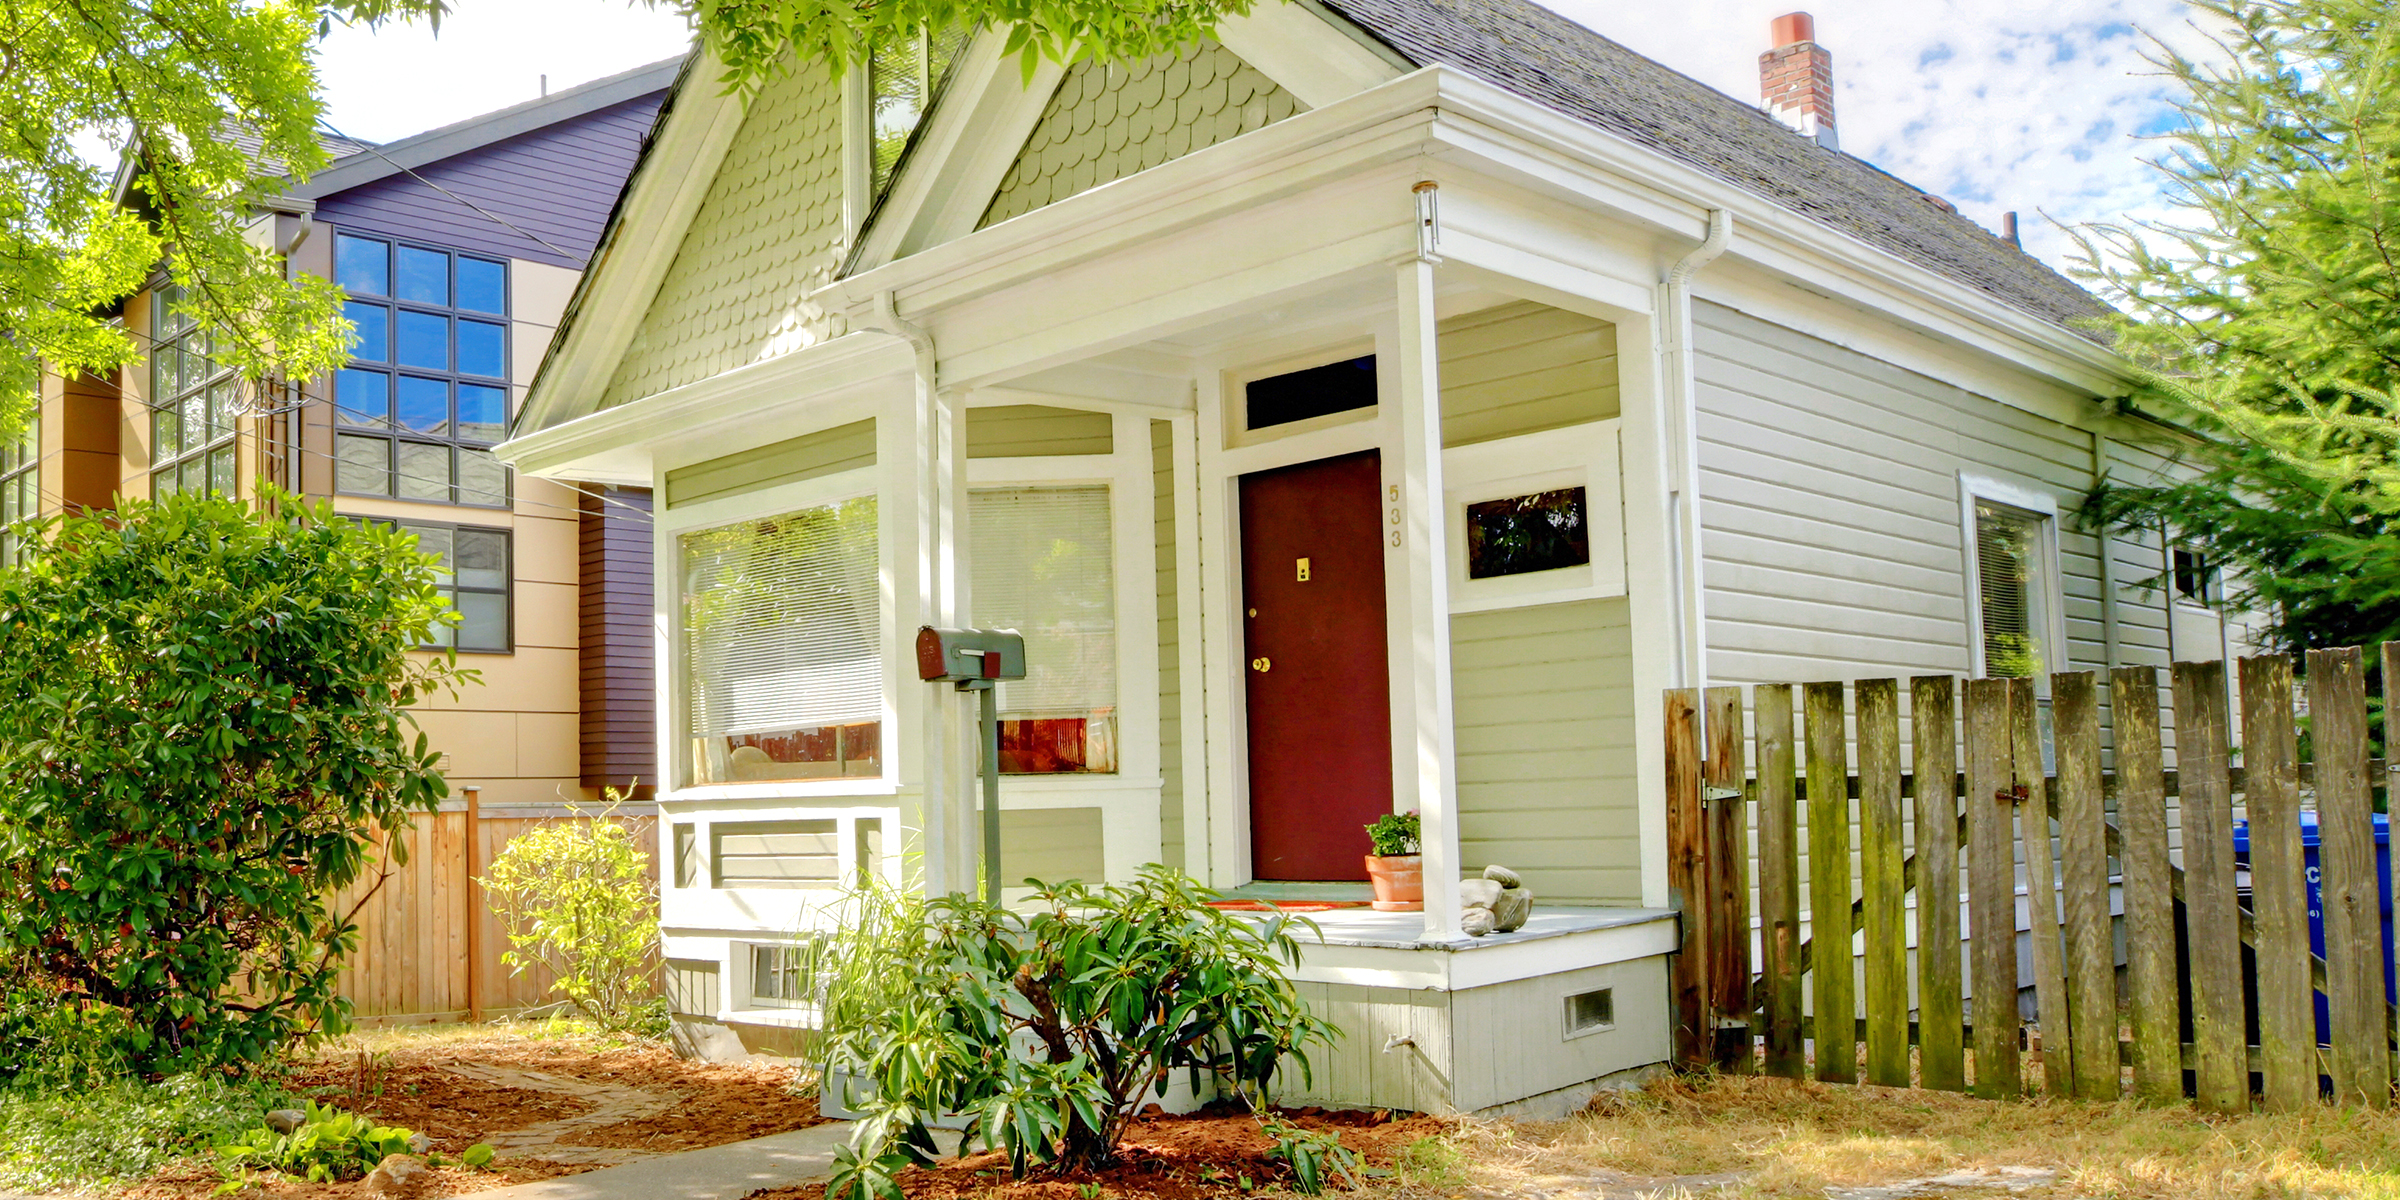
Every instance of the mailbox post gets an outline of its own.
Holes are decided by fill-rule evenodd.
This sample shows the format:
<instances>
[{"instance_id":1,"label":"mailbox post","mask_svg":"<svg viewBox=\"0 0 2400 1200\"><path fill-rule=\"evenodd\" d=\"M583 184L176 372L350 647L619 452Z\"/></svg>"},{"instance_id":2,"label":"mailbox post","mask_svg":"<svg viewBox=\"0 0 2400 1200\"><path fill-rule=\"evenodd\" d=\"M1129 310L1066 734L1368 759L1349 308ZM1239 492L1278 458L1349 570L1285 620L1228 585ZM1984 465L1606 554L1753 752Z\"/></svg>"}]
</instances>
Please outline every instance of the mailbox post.
<instances>
[{"instance_id":1,"label":"mailbox post","mask_svg":"<svg viewBox=\"0 0 2400 1200\"><path fill-rule=\"evenodd\" d=\"M1001 883L999 780L1000 772L996 683L1026 677L1023 637L1013 630L942 629L929 626L919 629L916 648L921 680L953 684L957 690L980 692L980 719L982 743L982 815L984 898L988 904L999 904Z\"/></svg>"}]
</instances>

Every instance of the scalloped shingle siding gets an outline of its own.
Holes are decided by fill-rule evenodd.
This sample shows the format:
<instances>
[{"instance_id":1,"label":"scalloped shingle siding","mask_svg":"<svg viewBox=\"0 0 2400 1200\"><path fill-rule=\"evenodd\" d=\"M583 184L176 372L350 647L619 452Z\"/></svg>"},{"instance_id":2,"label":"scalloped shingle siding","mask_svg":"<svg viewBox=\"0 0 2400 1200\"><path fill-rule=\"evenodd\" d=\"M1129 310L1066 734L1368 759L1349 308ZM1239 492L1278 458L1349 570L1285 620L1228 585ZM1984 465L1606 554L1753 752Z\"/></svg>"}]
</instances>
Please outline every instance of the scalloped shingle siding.
<instances>
[{"instance_id":1,"label":"scalloped shingle siding","mask_svg":"<svg viewBox=\"0 0 2400 1200\"><path fill-rule=\"evenodd\" d=\"M1289 117L1303 108L1296 98L1218 43L1204 41L1177 54L1163 54L1129 66L1081 62L1067 72L977 227L988 226Z\"/></svg>"},{"instance_id":2,"label":"scalloped shingle siding","mask_svg":"<svg viewBox=\"0 0 2400 1200\"><path fill-rule=\"evenodd\" d=\"M803 68L771 84L756 97L601 403L613 406L808 347L847 331L841 318L805 301L805 295L832 282L846 250L842 229L840 89L825 72Z\"/></svg>"}]
</instances>

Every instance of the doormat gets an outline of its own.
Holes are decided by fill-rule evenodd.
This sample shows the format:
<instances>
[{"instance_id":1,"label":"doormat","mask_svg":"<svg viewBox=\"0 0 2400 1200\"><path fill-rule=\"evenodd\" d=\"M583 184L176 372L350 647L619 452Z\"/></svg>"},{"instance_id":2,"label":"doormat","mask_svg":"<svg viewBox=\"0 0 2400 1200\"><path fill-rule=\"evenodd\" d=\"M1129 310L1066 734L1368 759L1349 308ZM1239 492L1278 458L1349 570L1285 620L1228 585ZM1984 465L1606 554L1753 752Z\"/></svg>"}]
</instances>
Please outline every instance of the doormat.
<instances>
[{"instance_id":1,"label":"doormat","mask_svg":"<svg viewBox=\"0 0 2400 1200\"><path fill-rule=\"evenodd\" d=\"M1243 899L1207 901L1209 907L1230 911L1277 911L1289 913L1301 913L1366 908L1370 902L1364 901L1287 901L1279 902Z\"/></svg>"}]
</instances>

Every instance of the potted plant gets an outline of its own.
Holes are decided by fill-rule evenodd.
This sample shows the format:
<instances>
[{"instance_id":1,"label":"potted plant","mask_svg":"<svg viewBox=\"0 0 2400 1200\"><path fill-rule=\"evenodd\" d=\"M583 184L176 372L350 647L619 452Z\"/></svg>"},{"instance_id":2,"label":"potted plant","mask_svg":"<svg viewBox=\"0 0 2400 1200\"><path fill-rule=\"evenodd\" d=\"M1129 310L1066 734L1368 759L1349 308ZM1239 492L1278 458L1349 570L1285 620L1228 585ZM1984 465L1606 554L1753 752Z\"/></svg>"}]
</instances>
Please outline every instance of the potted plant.
<instances>
[{"instance_id":1,"label":"potted plant","mask_svg":"<svg viewBox=\"0 0 2400 1200\"><path fill-rule=\"evenodd\" d=\"M1373 853L1364 859L1375 893L1373 908L1379 911L1421 911L1423 900L1422 866L1420 852L1421 823L1417 812L1389 813L1364 827L1372 843Z\"/></svg>"}]
</instances>

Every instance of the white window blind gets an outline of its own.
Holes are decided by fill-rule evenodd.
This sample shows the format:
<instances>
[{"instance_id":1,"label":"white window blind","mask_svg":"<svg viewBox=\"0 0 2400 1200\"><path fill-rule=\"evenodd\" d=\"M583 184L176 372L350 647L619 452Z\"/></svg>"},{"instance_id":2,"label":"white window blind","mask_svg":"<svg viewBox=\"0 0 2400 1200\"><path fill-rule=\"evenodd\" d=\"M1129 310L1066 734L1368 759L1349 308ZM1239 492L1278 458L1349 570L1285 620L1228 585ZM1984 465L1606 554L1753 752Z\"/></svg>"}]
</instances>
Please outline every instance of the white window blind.
<instances>
[{"instance_id":1,"label":"white window blind","mask_svg":"<svg viewBox=\"0 0 2400 1200\"><path fill-rule=\"evenodd\" d=\"M1106 487L978 489L970 497L972 605L978 627L1016 629L1026 638L1027 678L1000 685L997 703L1003 714L1016 719L1112 712L1116 699L1116 641L1109 492Z\"/></svg>"},{"instance_id":2,"label":"white window blind","mask_svg":"<svg viewBox=\"0 0 2400 1200\"><path fill-rule=\"evenodd\" d=\"M690 733L700 740L878 721L882 713L876 501L871 497L682 535L680 549Z\"/></svg>"},{"instance_id":3,"label":"white window blind","mask_svg":"<svg viewBox=\"0 0 2400 1200\"><path fill-rule=\"evenodd\" d=\"M2031 677L2043 674L2048 590L2043 542L2045 516L1980 499L1975 504L1975 541L1984 675L1992 677Z\"/></svg>"}]
</instances>

